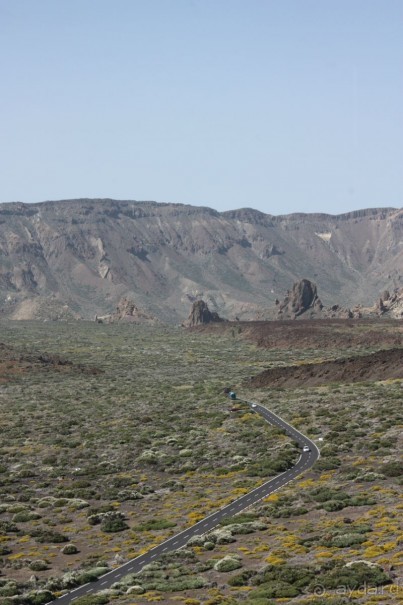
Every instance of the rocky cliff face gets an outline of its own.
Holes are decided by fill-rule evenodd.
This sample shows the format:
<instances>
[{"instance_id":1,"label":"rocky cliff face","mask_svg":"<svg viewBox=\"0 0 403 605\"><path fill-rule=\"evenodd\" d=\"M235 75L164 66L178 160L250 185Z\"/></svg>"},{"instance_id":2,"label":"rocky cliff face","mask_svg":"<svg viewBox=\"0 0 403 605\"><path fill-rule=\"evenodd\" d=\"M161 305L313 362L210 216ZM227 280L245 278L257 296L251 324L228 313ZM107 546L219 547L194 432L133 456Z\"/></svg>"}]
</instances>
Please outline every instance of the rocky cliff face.
<instances>
[{"instance_id":1,"label":"rocky cliff face","mask_svg":"<svg viewBox=\"0 0 403 605\"><path fill-rule=\"evenodd\" d=\"M18 203L0 204L0 305L3 315L17 318L42 317L51 309L55 318L82 317L86 318L113 313L122 297L131 300L141 310L164 321L179 322L187 315L189 304L202 298L224 317L253 318L261 310L272 306L290 284L304 276L318 284L324 305L339 303L345 306L371 301L387 288L391 292L403 285L403 209L374 209L337 216L321 215L303 215L273 216L249 209L220 213L208 208L146 202L82 199L29 205Z\"/></svg>"}]
</instances>

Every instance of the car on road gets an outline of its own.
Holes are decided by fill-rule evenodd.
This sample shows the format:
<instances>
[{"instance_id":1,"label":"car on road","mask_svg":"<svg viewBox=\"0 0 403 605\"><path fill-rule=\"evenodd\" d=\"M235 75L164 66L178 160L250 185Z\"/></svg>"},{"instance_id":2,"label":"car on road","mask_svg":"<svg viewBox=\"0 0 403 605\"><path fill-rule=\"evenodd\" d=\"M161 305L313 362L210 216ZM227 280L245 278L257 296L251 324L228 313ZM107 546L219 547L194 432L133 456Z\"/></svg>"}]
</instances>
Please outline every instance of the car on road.
<instances>
[{"instance_id":1,"label":"car on road","mask_svg":"<svg viewBox=\"0 0 403 605\"><path fill-rule=\"evenodd\" d=\"M255 408L257 404L256 403L252 403L251 406L253 408Z\"/></svg>"},{"instance_id":2,"label":"car on road","mask_svg":"<svg viewBox=\"0 0 403 605\"><path fill-rule=\"evenodd\" d=\"M310 449L308 445L304 445L303 448L303 452L310 452Z\"/></svg>"}]
</instances>

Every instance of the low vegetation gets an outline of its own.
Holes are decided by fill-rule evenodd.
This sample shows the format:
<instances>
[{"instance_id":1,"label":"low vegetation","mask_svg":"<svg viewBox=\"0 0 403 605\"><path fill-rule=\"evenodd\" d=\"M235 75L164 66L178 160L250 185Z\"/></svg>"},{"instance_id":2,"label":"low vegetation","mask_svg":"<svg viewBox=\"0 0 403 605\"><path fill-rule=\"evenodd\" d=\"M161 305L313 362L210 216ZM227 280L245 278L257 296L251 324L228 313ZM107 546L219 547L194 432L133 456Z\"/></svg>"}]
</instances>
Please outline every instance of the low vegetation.
<instances>
[{"instance_id":1,"label":"low vegetation","mask_svg":"<svg viewBox=\"0 0 403 605\"><path fill-rule=\"evenodd\" d=\"M138 573L123 578L108 591L75 600L76 605L144 605L151 602L215 605L258 605L285 602L300 604L398 603L402 540L400 532L402 471L398 452L402 420L402 380L391 380L350 384L334 383L308 388L248 389L246 379L264 369L328 358L329 352L318 348L265 350L242 340L242 334L189 333L179 329L82 323L1 323L1 341L33 360L20 365L16 356L3 363L0 388L0 604L32 605L45 603L65 591L95 579L115 566L141 553L256 486L266 478L290 467L300 455L297 446L241 403L236 413L222 391L231 384L244 397L259 400L319 443L322 457L313 469L251 509L225 521L212 532L192 541L185 550L165 555ZM61 368L36 363L38 354L50 357L57 355L70 362Z\"/></svg>"}]
</instances>

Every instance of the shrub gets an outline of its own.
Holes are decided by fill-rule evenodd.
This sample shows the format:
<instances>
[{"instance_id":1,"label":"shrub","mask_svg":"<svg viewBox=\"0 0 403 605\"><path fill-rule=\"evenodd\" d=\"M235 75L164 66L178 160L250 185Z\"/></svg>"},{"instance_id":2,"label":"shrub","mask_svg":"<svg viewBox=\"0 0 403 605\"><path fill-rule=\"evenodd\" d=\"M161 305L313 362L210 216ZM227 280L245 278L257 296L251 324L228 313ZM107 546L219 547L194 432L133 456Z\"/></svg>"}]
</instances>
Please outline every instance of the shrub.
<instances>
[{"instance_id":1,"label":"shrub","mask_svg":"<svg viewBox=\"0 0 403 605\"><path fill-rule=\"evenodd\" d=\"M243 602L243 605L276 605L274 601L268 600L267 598L263 597L253 597L253 593L247 600Z\"/></svg>"},{"instance_id":2,"label":"shrub","mask_svg":"<svg viewBox=\"0 0 403 605\"><path fill-rule=\"evenodd\" d=\"M350 589L355 590L365 585L372 586L378 586L390 583L391 581L388 575L377 565L368 565L364 562L358 562L343 566L339 565L320 576L320 583L324 588L331 589L335 589L340 586L344 586Z\"/></svg>"},{"instance_id":3,"label":"shrub","mask_svg":"<svg viewBox=\"0 0 403 605\"><path fill-rule=\"evenodd\" d=\"M315 465L316 470L333 470L339 468L341 465L341 460L335 457L328 457L326 458L321 458Z\"/></svg>"},{"instance_id":4,"label":"shrub","mask_svg":"<svg viewBox=\"0 0 403 605\"><path fill-rule=\"evenodd\" d=\"M145 589L140 585L132 585L134 586L130 586L126 592L126 594L140 594L138 595L145 593Z\"/></svg>"},{"instance_id":5,"label":"shrub","mask_svg":"<svg viewBox=\"0 0 403 605\"><path fill-rule=\"evenodd\" d=\"M109 512L114 511L114 507L110 504L108 504L98 507L92 507L88 509L87 513L87 517L88 519L93 516L99 516L105 513Z\"/></svg>"},{"instance_id":6,"label":"shrub","mask_svg":"<svg viewBox=\"0 0 403 605\"><path fill-rule=\"evenodd\" d=\"M337 597L333 599L328 597L324 597L323 599L313 599L313 601L309 600L309 605L347 605L350 603L355 603L357 602L354 598L354 602L350 599L341 597L342 598Z\"/></svg>"},{"instance_id":7,"label":"shrub","mask_svg":"<svg viewBox=\"0 0 403 605\"><path fill-rule=\"evenodd\" d=\"M54 595L48 590L40 590L34 593L30 593L28 596L28 603L30 603L30 605L44 605L48 603L54 599Z\"/></svg>"},{"instance_id":8,"label":"shrub","mask_svg":"<svg viewBox=\"0 0 403 605\"><path fill-rule=\"evenodd\" d=\"M225 529L217 529L210 532L207 536L208 541L212 541L218 544L228 544L236 541L236 539L226 527Z\"/></svg>"},{"instance_id":9,"label":"shrub","mask_svg":"<svg viewBox=\"0 0 403 605\"><path fill-rule=\"evenodd\" d=\"M342 534L334 536L329 540L323 539L322 544L329 547L333 547L344 548L354 545L361 544L368 539L364 535L357 533L348 533L346 534Z\"/></svg>"},{"instance_id":10,"label":"shrub","mask_svg":"<svg viewBox=\"0 0 403 605\"><path fill-rule=\"evenodd\" d=\"M402 475L403 473L403 469L401 463L398 461L391 461L381 466L381 473L387 476L388 477L398 477Z\"/></svg>"},{"instance_id":11,"label":"shrub","mask_svg":"<svg viewBox=\"0 0 403 605\"><path fill-rule=\"evenodd\" d=\"M256 572L252 570L245 570L240 573L233 576L228 580L228 585L238 587L243 586L247 586L251 577L255 576L257 572Z\"/></svg>"},{"instance_id":12,"label":"shrub","mask_svg":"<svg viewBox=\"0 0 403 605\"><path fill-rule=\"evenodd\" d=\"M118 517L114 517L105 517L101 524L101 530L107 533L112 533L122 531L128 529L129 527L122 518Z\"/></svg>"},{"instance_id":13,"label":"shrub","mask_svg":"<svg viewBox=\"0 0 403 605\"><path fill-rule=\"evenodd\" d=\"M351 500L350 505L353 506L371 506L376 504L376 499L372 497L364 495L360 495L362 496L354 496Z\"/></svg>"},{"instance_id":14,"label":"shrub","mask_svg":"<svg viewBox=\"0 0 403 605\"><path fill-rule=\"evenodd\" d=\"M250 595L253 597L255 596L261 598L292 598L297 596L301 593L297 588L292 585L282 581L278 580L274 580L272 581L263 583Z\"/></svg>"},{"instance_id":15,"label":"shrub","mask_svg":"<svg viewBox=\"0 0 403 605\"><path fill-rule=\"evenodd\" d=\"M340 500L329 500L323 504L322 508L328 512L333 512L342 510L346 505L346 503Z\"/></svg>"},{"instance_id":16,"label":"shrub","mask_svg":"<svg viewBox=\"0 0 403 605\"><path fill-rule=\"evenodd\" d=\"M329 487L319 487L309 492L309 496L316 502L325 502L331 500L335 500L348 501L350 497L347 493L340 491L342 490L333 489Z\"/></svg>"},{"instance_id":17,"label":"shrub","mask_svg":"<svg viewBox=\"0 0 403 605\"><path fill-rule=\"evenodd\" d=\"M133 528L136 531L141 531L158 530L171 528L176 526L176 523L163 519L155 519L146 522Z\"/></svg>"},{"instance_id":18,"label":"shrub","mask_svg":"<svg viewBox=\"0 0 403 605\"><path fill-rule=\"evenodd\" d=\"M13 581L6 581L6 582L0 589L0 596L7 597L11 597L16 595L20 592L19 591L17 584Z\"/></svg>"},{"instance_id":19,"label":"shrub","mask_svg":"<svg viewBox=\"0 0 403 605\"><path fill-rule=\"evenodd\" d=\"M203 588L206 584L206 582L202 577L187 576L189 577L176 578L172 578L166 581L157 580L152 582L145 582L143 586L147 591L151 590L155 590L163 592L173 592L180 591Z\"/></svg>"},{"instance_id":20,"label":"shrub","mask_svg":"<svg viewBox=\"0 0 403 605\"><path fill-rule=\"evenodd\" d=\"M299 589L308 585L315 575L313 568L302 566L297 566L269 565L264 571L263 575L256 577L256 584L267 582L278 581L293 585Z\"/></svg>"},{"instance_id":21,"label":"shrub","mask_svg":"<svg viewBox=\"0 0 403 605\"><path fill-rule=\"evenodd\" d=\"M105 605L110 602L109 601L109 597L105 595L89 595L91 596L86 596L80 597L75 600L75 605Z\"/></svg>"},{"instance_id":22,"label":"shrub","mask_svg":"<svg viewBox=\"0 0 403 605\"><path fill-rule=\"evenodd\" d=\"M48 565L47 565L46 561L39 559L35 560L34 560L29 564L29 568L33 571L42 571L48 569Z\"/></svg>"},{"instance_id":23,"label":"shrub","mask_svg":"<svg viewBox=\"0 0 403 605\"><path fill-rule=\"evenodd\" d=\"M17 533L19 530L18 526L13 522L4 520L5 521L0 521L0 534L3 533Z\"/></svg>"},{"instance_id":24,"label":"shrub","mask_svg":"<svg viewBox=\"0 0 403 605\"><path fill-rule=\"evenodd\" d=\"M125 519L124 514L118 511L110 510L106 512L99 512L94 514L90 514L87 519L90 525L95 525L101 523L101 530L107 533L111 533L121 531L128 529L128 525L125 523Z\"/></svg>"},{"instance_id":25,"label":"shrub","mask_svg":"<svg viewBox=\"0 0 403 605\"><path fill-rule=\"evenodd\" d=\"M35 538L38 543L59 543L68 542L69 538L65 535L53 530L41 528L37 530L32 531L30 535Z\"/></svg>"},{"instance_id":26,"label":"shrub","mask_svg":"<svg viewBox=\"0 0 403 605\"><path fill-rule=\"evenodd\" d=\"M259 515L258 515L254 513L242 513L235 516L229 517L224 518L220 523L221 526L225 526L233 524L237 524L250 523L248 522L254 521L259 518Z\"/></svg>"},{"instance_id":27,"label":"shrub","mask_svg":"<svg viewBox=\"0 0 403 605\"><path fill-rule=\"evenodd\" d=\"M12 518L13 522L19 523L24 522L28 522L32 520L37 520L41 518L41 517L42 516L37 513L30 511L25 510L14 514Z\"/></svg>"},{"instance_id":28,"label":"shrub","mask_svg":"<svg viewBox=\"0 0 403 605\"><path fill-rule=\"evenodd\" d=\"M222 559L217 561L214 565L214 570L221 572L227 572L232 571L241 567L242 567L242 564L238 557L227 555Z\"/></svg>"},{"instance_id":29,"label":"shrub","mask_svg":"<svg viewBox=\"0 0 403 605\"><path fill-rule=\"evenodd\" d=\"M66 544L61 550L62 554L69 555L76 554L79 552L77 547L74 544L70 543L71 544Z\"/></svg>"}]
</instances>

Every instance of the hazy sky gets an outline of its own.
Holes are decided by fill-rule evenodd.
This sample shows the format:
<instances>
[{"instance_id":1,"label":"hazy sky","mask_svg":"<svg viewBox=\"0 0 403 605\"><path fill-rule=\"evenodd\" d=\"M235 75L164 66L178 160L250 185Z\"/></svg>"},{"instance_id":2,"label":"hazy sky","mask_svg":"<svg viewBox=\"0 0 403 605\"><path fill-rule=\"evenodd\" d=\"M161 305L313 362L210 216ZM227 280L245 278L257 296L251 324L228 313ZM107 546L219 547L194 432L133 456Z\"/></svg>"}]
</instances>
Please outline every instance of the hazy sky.
<instances>
[{"instance_id":1,"label":"hazy sky","mask_svg":"<svg viewBox=\"0 0 403 605\"><path fill-rule=\"evenodd\" d=\"M272 214L322 211L334 214L354 209L379 206L403 207L403 0L0 0L0 201L32 202L80 197L105 197L205 205L222 210L249 206Z\"/></svg>"}]
</instances>

